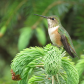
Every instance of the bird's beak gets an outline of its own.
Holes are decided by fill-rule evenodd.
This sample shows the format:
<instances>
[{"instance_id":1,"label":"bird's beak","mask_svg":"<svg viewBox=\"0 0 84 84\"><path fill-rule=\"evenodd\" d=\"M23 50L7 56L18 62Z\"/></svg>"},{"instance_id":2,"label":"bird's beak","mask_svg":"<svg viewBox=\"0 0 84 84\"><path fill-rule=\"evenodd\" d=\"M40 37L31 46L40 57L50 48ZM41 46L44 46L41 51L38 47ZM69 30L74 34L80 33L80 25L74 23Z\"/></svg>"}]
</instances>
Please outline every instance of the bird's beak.
<instances>
[{"instance_id":1,"label":"bird's beak","mask_svg":"<svg viewBox=\"0 0 84 84\"><path fill-rule=\"evenodd\" d=\"M35 15L43 17L47 19L48 19L50 18L42 15L34 14Z\"/></svg>"}]
</instances>

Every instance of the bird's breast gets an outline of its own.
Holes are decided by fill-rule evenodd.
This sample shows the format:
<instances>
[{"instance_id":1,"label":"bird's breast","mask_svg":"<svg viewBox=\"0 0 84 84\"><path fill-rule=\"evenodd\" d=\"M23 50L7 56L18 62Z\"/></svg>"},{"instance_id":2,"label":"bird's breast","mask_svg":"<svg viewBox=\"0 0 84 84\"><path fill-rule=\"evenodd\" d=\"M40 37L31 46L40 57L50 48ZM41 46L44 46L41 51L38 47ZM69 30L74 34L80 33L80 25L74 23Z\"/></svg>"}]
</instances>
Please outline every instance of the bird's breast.
<instances>
[{"instance_id":1,"label":"bird's breast","mask_svg":"<svg viewBox=\"0 0 84 84\"><path fill-rule=\"evenodd\" d=\"M50 39L54 45L59 46L57 47L61 47L62 46L61 37L59 33L58 34L58 30L59 26L57 26L53 28L49 28L48 31L50 38Z\"/></svg>"}]
</instances>

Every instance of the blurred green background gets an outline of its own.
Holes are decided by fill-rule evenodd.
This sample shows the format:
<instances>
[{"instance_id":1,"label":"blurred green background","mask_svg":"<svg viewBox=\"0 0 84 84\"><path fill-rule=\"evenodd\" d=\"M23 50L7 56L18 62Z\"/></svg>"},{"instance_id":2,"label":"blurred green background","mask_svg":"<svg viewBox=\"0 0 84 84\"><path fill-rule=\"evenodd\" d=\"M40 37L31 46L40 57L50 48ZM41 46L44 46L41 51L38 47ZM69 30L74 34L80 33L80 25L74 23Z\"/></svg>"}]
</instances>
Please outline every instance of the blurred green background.
<instances>
[{"instance_id":1,"label":"blurred green background","mask_svg":"<svg viewBox=\"0 0 84 84\"><path fill-rule=\"evenodd\" d=\"M36 14L48 16L55 15L59 16L60 19L63 26L69 33L71 37L77 53L80 57L81 54L84 54L84 18L84 0L0 0L0 84L17 84L17 82L11 80L10 67L11 61L15 56L18 52L28 47L33 46L41 46L41 47L46 45L47 44L52 42L50 41L47 29L48 27L47 20L38 16L33 15Z\"/></svg>"}]
</instances>

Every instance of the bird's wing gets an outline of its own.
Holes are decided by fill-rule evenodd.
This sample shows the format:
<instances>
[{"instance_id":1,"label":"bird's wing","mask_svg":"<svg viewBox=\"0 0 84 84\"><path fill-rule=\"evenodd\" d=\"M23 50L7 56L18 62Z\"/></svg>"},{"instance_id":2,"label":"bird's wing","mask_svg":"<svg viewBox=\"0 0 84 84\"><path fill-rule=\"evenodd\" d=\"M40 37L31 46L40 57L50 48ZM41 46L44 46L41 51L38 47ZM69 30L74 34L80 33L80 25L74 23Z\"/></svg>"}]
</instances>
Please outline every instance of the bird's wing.
<instances>
[{"instance_id":1,"label":"bird's wing","mask_svg":"<svg viewBox=\"0 0 84 84\"><path fill-rule=\"evenodd\" d=\"M58 28L58 32L60 33L61 37L62 44L64 45L64 49L74 58L77 54L76 53L71 39L67 31L63 28Z\"/></svg>"}]
</instances>

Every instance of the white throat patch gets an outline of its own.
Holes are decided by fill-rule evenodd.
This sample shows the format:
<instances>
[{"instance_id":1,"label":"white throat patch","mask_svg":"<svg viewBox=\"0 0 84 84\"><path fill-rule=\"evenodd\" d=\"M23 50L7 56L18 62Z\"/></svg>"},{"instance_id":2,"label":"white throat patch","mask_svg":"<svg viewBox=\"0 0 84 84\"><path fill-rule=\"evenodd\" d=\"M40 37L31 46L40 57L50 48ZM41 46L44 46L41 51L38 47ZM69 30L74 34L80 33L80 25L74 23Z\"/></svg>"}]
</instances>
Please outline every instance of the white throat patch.
<instances>
[{"instance_id":1,"label":"white throat patch","mask_svg":"<svg viewBox=\"0 0 84 84\"><path fill-rule=\"evenodd\" d=\"M49 25L52 25L52 21L49 19L47 19Z\"/></svg>"},{"instance_id":2,"label":"white throat patch","mask_svg":"<svg viewBox=\"0 0 84 84\"><path fill-rule=\"evenodd\" d=\"M49 35L54 31L59 28L59 24L58 26L50 28L48 28L48 31Z\"/></svg>"}]
</instances>

